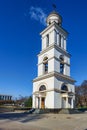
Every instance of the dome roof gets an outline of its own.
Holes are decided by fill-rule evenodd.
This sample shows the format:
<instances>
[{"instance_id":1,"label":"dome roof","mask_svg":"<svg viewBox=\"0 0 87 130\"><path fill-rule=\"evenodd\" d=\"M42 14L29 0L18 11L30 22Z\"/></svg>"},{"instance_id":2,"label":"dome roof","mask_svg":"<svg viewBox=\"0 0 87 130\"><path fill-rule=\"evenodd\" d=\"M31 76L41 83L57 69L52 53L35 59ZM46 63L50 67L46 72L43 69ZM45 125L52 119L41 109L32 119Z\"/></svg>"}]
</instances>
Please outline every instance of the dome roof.
<instances>
[{"instance_id":1,"label":"dome roof","mask_svg":"<svg viewBox=\"0 0 87 130\"><path fill-rule=\"evenodd\" d=\"M49 15L54 14L59 15L56 11L52 11Z\"/></svg>"},{"instance_id":2,"label":"dome roof","mask_svg":"<svg viewBox=\"0 0 87 130\"><path fill-rule=\"evenodd\" d=\"M52 11L48 16L46 22L47 20L47 25L52 24L50 23L55 22L59 25L61 25L62 21L62 17L55 11Z\"/></svg>"}]
</instances>

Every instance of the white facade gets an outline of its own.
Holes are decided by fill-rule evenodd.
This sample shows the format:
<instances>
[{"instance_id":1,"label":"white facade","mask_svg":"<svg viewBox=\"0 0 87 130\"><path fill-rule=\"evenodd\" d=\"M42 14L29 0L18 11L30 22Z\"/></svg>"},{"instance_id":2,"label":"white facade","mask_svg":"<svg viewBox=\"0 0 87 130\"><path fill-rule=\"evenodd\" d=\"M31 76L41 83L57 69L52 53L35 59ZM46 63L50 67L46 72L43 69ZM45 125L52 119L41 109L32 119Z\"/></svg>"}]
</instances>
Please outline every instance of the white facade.
<instances>
[{"instance_id":1,"label":"white facade","mask_svg":"<svg viewBox=\"0 0 87 130\"><path fill-rule=\"evenodd\" d=\"M66 41L68 33L61 27L62 22L62 18L61 17L58 13L54 12L52 12L47 18L47 28L41 32L42 44L42 48L40 53L38 56L38 75L33 81L33 108L45 108L49 109L68 108L72 108L74 107L75 97L75 91L74 84L75 80L73 80L70 76L70 55L67 51L66 45L67 43Z\"/></svg>"}]
</instances>

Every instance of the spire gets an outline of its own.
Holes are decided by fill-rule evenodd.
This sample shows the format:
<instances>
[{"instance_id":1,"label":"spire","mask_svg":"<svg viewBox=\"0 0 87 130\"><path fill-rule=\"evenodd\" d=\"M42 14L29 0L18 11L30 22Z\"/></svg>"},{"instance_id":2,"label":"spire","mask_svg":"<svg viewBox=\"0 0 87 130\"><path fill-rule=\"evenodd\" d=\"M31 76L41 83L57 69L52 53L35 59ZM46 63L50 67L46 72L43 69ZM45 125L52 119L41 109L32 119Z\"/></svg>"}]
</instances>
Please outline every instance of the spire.
<instances>
[{"instance_id":1,"label":"spire","mask_svg":"<svg viewBox=\"0 0 87 130\"><path fill-rule=\"evenodd\" d=\"M47 22L47 26L54 22L56 22L60 27L62 23L62 18L58 12L56 10L56 5L54 4L52 5L54 10L49 14L46 20Z\"/></svg>"}]
</instances>

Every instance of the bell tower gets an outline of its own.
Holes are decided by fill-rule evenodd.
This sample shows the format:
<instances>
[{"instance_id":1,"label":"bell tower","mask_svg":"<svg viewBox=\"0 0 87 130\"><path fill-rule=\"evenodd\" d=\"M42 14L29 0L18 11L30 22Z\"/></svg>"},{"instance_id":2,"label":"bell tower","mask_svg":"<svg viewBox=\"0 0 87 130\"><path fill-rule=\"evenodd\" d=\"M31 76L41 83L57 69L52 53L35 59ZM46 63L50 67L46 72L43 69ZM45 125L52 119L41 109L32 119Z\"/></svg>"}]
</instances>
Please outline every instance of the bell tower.
<instances>
[{"instance_id":1,"label":"bell tower","mask_svg":"<svg viewBox=\"0 0 87 130\"><path fill-rule=\"evenodd\" d=\"M42 46L41 51L38 56L38 75L33 81L33 108L43 108L50 109L67 108L74 108L75 96L75 91L74 84L75 80L70 77L70 55L67 51L67 39L68 33L62 26L62 17L55 11L54 11L50 13L46 20L47 26L44 30L40 33L42 41Z\"/></svg>"}]
</instances>

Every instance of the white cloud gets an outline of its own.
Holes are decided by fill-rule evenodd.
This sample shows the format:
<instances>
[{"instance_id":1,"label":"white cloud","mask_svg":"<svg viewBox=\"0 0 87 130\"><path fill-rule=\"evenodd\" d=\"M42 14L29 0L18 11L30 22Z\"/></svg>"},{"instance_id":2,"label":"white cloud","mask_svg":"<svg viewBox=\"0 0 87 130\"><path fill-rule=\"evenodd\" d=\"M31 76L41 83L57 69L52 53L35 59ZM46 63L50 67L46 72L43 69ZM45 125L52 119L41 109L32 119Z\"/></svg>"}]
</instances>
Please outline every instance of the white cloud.
<instances>
[{"instance_id":1,"label":"white cloud","mask_svg":"<svg viewBox=\"0 0 87 130\"><path fill-rule=\"evenodd\" d=\"M34 7L32 6L29 11L30 17L35 20L40 22L41 24L46 25L46 15L42 9L38 7Z\"/></svg>"}]
</instances>

